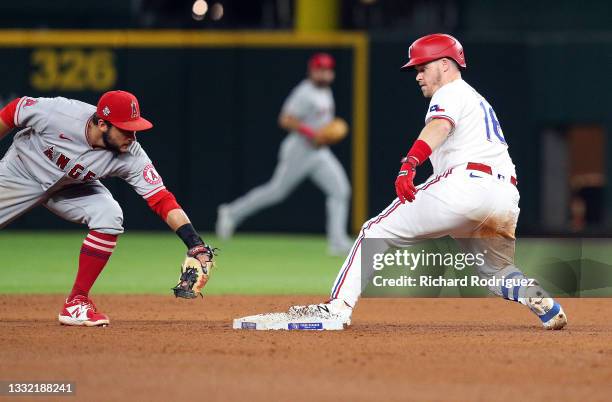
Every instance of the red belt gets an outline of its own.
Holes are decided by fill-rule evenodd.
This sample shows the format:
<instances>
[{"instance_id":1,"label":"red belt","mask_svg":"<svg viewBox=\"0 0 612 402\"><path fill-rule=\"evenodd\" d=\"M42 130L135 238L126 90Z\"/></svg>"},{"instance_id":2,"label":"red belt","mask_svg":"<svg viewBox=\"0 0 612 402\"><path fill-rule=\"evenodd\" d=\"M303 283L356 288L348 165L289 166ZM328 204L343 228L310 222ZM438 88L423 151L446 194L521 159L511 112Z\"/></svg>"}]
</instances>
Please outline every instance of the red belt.
<instances>
[{"instance_id":1,"label":"red belt","mask_svg":"<svg viewBox=\"0 0 612 402\"><path fill-rule=\"evenodd\" d=\"M493 174L492 169L491 167L485 164L470 162L466 165L466 170L473 170L482 172L491 175ZM511 175L510 181L513 185L517 186L517 181L516 177L512 176ZM500 179L505 177L504 176L499 174L498 175L499 180Z\"/></svg>"}]
</instances>

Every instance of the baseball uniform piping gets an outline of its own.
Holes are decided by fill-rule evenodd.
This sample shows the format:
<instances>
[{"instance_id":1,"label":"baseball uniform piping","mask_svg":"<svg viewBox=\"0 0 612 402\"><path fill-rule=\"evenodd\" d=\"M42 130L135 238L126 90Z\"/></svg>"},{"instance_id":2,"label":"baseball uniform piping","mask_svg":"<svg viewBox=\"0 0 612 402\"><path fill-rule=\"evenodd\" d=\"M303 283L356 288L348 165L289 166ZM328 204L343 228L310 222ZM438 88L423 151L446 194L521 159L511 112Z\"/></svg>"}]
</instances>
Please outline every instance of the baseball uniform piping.
<instances>
[{"instance_id":1,"label":"baseball uniform piping","mask_svg":"<svg viewBox=\"0 0 612 402\"><path fill-rule=\"evenodd\" d=\"M350 258L348 263L332 291L332 298L336 298L340 290L353 263L356 254L358 249L361 245L362 241L365 236L365 230L369 230L374 224L378 224L383 219L390 215L394 211L402 204L399 200L396 200L394 205L392 205L389 209L378 216L375 220L371 220L366 227L362 229L361 234L358 240L352 250Z\"/></svg>"},{"instance_id":2,"label":"baseball uniform piping","mask_svg":"<svg viewBox=\"0 0 612 402\"><path fill-rule=\"evenodd\" d=\"M166 186L162 185L150 191L142 196L145 199L147 199L158 193L160 191L166 188L164 187Z\"/></svg>"},{"instance_id":3,"label":"baseball uniform piping","mask_svg":"<svg viewBox=\"0 0 612 402\"><path fill-rule=\"evenodd\" d=\"M454 168L452 168L448 170L443 174L439 175L435 178L429 182L425 184L422 188L416 190L419 191L425 190L431 186L432 185L438 182L443 178L445 178L449 176L452 173L453 169Z\"/></svg>"},{"instance_id":4,"label":"baseball uniform piping","mask_svg":"<svg viewBox=\"0 0 612 402\"><path fill-rule=\"evenodd\" d=\"M453 128L455 127L455 123L453 119L451 117L444 115L435 115L431 117L430 116L430 121L434 119L443 119L448 121L453 127Z\"/></svg>"},{"instance_id":5,"label":"baseball uniform piping","mask_svg":"<svg viewBox=\"0 0 612 402\"><path fill-rule=\"evenodd\" d=\"M90 116L87 121L84 128L85 139L90 148L93 149L93 145L90 140L89 135L89 131L88 129L90 121L92 121L92 117L94 116Z\"/></svg>"},{"instance_id":6,"label":"baseball uniform piping","mask_svg":"<svg viewBox=\"0 0 612 402\"><path fill-rule=\"evenodd\" d=\"M22 97L17 106L15 115L14 119L14 123L16 127L19 127L19 113L22 107L23 103L27 98L25 95L24 97Z\"/></svg>"}]
</instances>

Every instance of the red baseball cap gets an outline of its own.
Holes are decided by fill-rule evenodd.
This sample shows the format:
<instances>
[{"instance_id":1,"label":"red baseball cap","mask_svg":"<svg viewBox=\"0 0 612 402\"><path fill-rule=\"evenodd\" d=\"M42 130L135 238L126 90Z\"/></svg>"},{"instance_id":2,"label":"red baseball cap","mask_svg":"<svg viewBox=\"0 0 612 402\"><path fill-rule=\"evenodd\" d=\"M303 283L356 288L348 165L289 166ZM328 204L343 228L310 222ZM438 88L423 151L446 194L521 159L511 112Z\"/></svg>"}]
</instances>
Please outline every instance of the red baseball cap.
<instances>
[{"instance_id":1,"label":"red baseball cap","mask_svg":"<svg viewBox=\"0 0 612 402\"><path fill-rule=\"evenodd\" d=\"M309 58L308 65L308 69L335 69L335 60L330 54L326 53L316 53Z\"/></svg>"},{"instance_id":2,"label":"red baseball cap","mask_svg":"<svg viewBox=\"0 0 612 402\"><path fill-rule=\"evenodd\" d=\"M128 92L119 90L105 92L100 98L97 105L97 114L100 118L108 121L120 129L131 131L140 131L149 129L153 127L152 123L146 119L140 116L140 110L137 98L132 94Z\"/></svg>"}]
</instances>

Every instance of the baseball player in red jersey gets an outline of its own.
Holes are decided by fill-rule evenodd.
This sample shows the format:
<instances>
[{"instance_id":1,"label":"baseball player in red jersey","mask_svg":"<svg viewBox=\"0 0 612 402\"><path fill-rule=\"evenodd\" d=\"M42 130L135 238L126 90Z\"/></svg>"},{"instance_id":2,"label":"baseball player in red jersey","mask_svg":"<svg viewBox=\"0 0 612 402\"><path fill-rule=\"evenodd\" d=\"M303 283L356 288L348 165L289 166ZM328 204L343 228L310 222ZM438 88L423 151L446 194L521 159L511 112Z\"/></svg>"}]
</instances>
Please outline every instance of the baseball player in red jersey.
<instances>
[{"instance_id":1,"label":"baseball player in red jersey","mask_svg":"<svg viewBox=\"0 0 612 402\"><path fill-rule=\"evenodd\" d=\"M109 317L97 310L88 293L114 250L119 236L123 231L123 217L121 208L104 185L98 180L107 177L120 177L128 183L186 244L188 257L197 259L204 267L213 259L212 250L201 239L171 192L167 189L151 161L136 139L136 133L152 128L152 123L140 116L139 103L133 94L123 91L111 91L102 95L97 106L66 98L41 98L23 97L13 100L0 111L0 140L16 127L21 129L14 137L12 145L0 162L0 229L37 205L42 205L59 216L69 221L88 225L90 231L82 244L76 280L58 317L63 325L88 326L109 325Z\"/></svg>"},{"instance_id":2,"label":"baseball player in red jersey","mask_svg":"<svg viewBox=\"0 0 612 402\"><path fill-rule=\"evenodd\" d=\"M567 318L561 306L537 284L527 279L514 263L515 241L515 229L519 213L519 195L515 170L501 126L492 107L483 96L462 79L461 70L467 67L462 46L456 38L443 34L432 34L418 39L409 47L409 61L403 66L403 70L416 70L416 81L424 97L431 98L425 119L425 126L404 159L395 183L397 198L380 214L364 224L359 236L340 270L332 289L330 302L307 306L295 306L289 309L290 317L301 316L324 320L340 320L349 325L352 311L362 291L361 274L371 276L374 268L361 265L363 242L369 238L386 239L383 247L396 246L407 247L425 239L449 236L454 238L465 251L485 252L485 264L476 267L478 275L492 284L487 287L494 294L526 306L537 315L546 329L562 329L567 323ZM432 163L434 174L423 184L415 186L413 182L417 167L428 159ZM515 284L508 287L506 280Z\"/></svg>"}]
</instances>

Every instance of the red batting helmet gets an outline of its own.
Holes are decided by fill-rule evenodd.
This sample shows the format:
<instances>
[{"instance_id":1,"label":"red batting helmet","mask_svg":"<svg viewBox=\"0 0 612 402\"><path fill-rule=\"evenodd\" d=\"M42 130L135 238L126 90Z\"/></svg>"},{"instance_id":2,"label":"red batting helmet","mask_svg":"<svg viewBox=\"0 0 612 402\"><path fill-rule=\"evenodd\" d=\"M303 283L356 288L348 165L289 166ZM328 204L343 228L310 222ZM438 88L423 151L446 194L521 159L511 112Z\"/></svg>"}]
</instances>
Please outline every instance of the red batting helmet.
<instances>
[{"instance_id":1,"label":"red batting helmet","mask_svg":"<svg viewBox=\"0 0 612 402\"><path fill-rule=\"evenodd\" d=\"M430 62L445 57L453 59L460 67L466 68L466 63L462 45L457 39L450 35L444 34L431 34L417 39L410 47L408 52L409 60L406 64L401 67L402 71L410 67Z\"/></svg>"},{"instance_id":2,"label":"red batting helmet","mask_svg":"<svg viewBox=\"0 0 612 402\"><path fill-rule=\"evenodd\" d=\"M308 69L316 69L320 68L329 69L335 69L335 60L330 54L326 53L316 53L309 58L308 65Z\"/></svg>"},{"instance_id":3,"label":"red batting helmet","mask_svg":"<svg viewBox=\"0 0 612 402\"><path fill-rule=\"evenodd\" d=\"M153 126L152 123L140 116L140 110L137 98L132 94L125 91L117 90L104 93L100 98L97 105L97 116L109 122L120 129L131 131L140 131L149 129Z\"/></svg>"}]
</instances>

